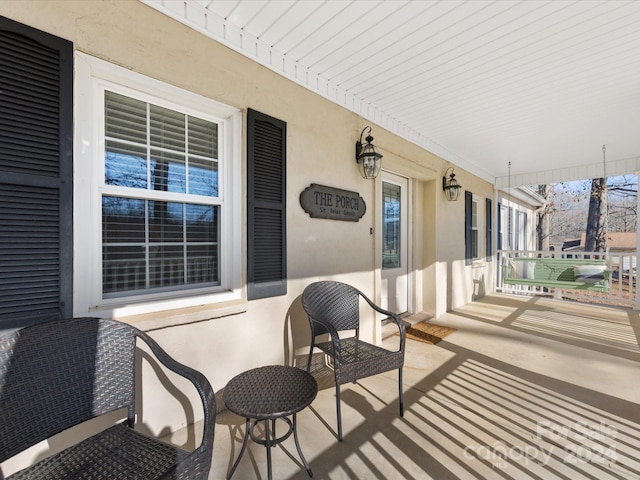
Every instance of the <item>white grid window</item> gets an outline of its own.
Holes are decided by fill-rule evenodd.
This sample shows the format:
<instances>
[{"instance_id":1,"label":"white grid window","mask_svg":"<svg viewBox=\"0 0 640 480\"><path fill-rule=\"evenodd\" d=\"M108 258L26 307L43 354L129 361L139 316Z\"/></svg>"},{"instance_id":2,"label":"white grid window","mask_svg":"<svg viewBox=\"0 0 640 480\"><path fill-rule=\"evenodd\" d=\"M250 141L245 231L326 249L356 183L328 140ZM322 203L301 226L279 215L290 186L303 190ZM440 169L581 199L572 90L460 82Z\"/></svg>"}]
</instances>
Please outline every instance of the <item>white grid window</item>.
<instances>
[{"instance_id":1,"label":"white grid window","mask_svg":"<svg viewBox=\"0 0 640 480\"><path fill-rule=\"evenodd\" d=\"M242 111L213 100L76 51L75 114L76 120L74 174L74 312L81 314L94 312L121 317L242 299L242 229L237 219L241 212L242 198L241 167Z\"/></svg>"},{"instance_id":2,"label":"white grid window","mask_svg":"<svg viewBox=\"0 0 640 480\"><path fill-rule=\"evenodd\" d=\"M110 296L153 291L157 289L176 289L219 285L219 221L221 206L218 200L218 124L213 122L106 90L104 95L105 119L104 184L109 187L109 194L102 194L102 231L103 295Z\"/></svg>"}]
</instances>

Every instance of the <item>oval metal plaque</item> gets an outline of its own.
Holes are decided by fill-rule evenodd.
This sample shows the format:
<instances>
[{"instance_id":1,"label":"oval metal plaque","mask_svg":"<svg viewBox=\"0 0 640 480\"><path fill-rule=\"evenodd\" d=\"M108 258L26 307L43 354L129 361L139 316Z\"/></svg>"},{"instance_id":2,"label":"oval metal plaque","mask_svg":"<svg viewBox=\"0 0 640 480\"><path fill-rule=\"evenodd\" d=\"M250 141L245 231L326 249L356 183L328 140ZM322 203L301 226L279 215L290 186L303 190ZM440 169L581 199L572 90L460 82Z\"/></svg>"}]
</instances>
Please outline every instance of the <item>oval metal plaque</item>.
<instances>
[{"instance_id":1,"label":"oval metal plaque","mask_svg":"<svg viewBox=\"0 0 640 480\"><path fill-rule=\"evenodd\" d=\"M359 193L317 184L312 184L300 193L300 202L303 209L313 218L320 218L345 221L352 221L356 222L365 215L366 205Z\"/></svg>"}]
</instances>

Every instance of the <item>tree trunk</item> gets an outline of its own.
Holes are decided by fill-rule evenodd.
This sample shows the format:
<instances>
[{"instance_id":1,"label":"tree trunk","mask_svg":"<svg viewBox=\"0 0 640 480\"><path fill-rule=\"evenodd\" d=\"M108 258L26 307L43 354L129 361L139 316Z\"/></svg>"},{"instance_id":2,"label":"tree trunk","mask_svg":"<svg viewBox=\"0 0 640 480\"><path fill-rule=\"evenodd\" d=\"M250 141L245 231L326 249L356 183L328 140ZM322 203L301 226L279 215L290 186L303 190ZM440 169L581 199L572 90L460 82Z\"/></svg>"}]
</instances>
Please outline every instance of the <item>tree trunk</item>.
<instances>
[{"instance_id":1,"label":"tree trunk","mask_svg":"<svg viewBox=\"0 0 640 480\"><path fill-rule=\"evenodd\" d=\"M607 211L606 178L592 178L591 190L586 229L585 251L594 251L605 252L607 249L607 234L606 229Z\"/></svg>"},{"instance_id":2,"label":"tree trunk","mask_svg":"<svg viewBox=\"0 0 640 480\"><path fill-rule=\"evenodd\" d=\"M538 250L545 251L549 251L550 235L550 217L552 209L552 205L551 198L553 190L553 185L546 184L544 185L538 185L538 194L546 200L545 204L537 213L538 221L536 226L537 238L537 246Z\"/></svg>"}]
</instances>

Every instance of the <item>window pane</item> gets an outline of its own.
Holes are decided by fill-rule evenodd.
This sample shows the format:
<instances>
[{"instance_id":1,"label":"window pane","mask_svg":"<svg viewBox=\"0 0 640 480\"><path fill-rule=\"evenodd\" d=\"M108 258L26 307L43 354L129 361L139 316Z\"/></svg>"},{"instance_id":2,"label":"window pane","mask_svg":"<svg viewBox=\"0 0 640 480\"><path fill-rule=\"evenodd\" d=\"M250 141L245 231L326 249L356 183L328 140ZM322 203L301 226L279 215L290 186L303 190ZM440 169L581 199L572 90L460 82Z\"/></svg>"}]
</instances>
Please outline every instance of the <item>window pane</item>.
<instances>
[{"instance_id":1,"label":"window pane","mask_svg":"<svg viewBox=\"0 0 640 480\"><path fill-rule=\"evenodd\" d=\"M477 228L478 224L477 217L478 203L475 199L472 203L472 226L473 228Z\"/></svg>"},{"instance_id":2,"label":"window pane","mask_svg":"<svg viewBox=\"0 0 640 480\"><path fill-rule=\"evenodd\" d=\"M151 152L151 175L152 189L158 191L182 193L186 193L185 159L184 155L153 150Z\"/></svg>"},{"instance_id":3,"label":"window pane","mask_svg":"<svg viewBox=\"0 0 640 480\"><path fill-rule=\"evenodd\" d=\"M401 234L400 231L400 199L401 187L399 186L383 182L383 242L382 249L383 251L382 268L399 268L401 264L400 257Z\"/></svg>"},{"instance_id":4,"label":"window pane","mask_svg":"<svg viewBox=\"0 0 640 480\"><path fill-rule=\"evenodd\" d=\"M111 92L105 92L105 134L107 138L118 139L143 144L147 144L147 124L146 120L147 116L147 104L141 101Z\"/></svg>"},{"instance_id":5,"label":"window pane","mask_svg":"<svg viewBox=\"0 0 640 480\"><path fill-rule=\"evenodd\" d=\"M180 203L159 201L155 201L149 200L148 205L149 231L149 243L172 242L183 242L184 238L183 233L183 210L184 204Z\"/></svg>"},{"instance_id":6,"label":"window pane","mask_svg":"<svg viewBox=\"0 0 640 480\"><path fill-rule=\"evenodd\" d=\"M202 205L186 205L186 216L187 242L217 242L217 207Z\"/></svg>"},{"instance_id":7,"label":"window pane","mask_svg":"<svg viewBox=\"0 0 640 480\"><path fill-rule=\"evenodd\" d=\"M189 140L189 146L188 150L189 154L201 156L216 159L218 158L218 125L212 122L188 116Z\"/></svg>"},{"instance_id":8,"label":"window pane","mask_svg":"<svg viewBox=\"0 0 640 480\"><path fill-rule=\"evenodd\" d=\"M149 262L150 288L175 286L184 284L184 253L183 246L176 246L158 245L156 246L151 246L149 250Z\"/></svg>"},{"instance_id":9,"label":"window pane","mask_svg":"<svg viewBox=\"0 0 640 480\"><path fill-rule=\"evenodd\" d=\"M201 284L219 284L219 262L218 225L219 207L211 206L104 196L102 200L103 206L103 293L108 294L147 290L151 288L162 288Z\"/></svg>"},{"instance_id":10,"label":"window pane","mask_svg":"<svg viewBox=\"0 0 640 480\"><path fill-rule=\"evenodd\" d=\"M187 247L187 284L219 282L217 258L217 245L212 244L210 245L191 245Z\"/></svg>"},{"instance_id":11,"label":"window pane","mask_svg":"<svg viewBox=\"0 0 640 480\"><path fill-rule=\"evenodd\" d=\"M143 245L138 246L103 246L103 294L119 292L141 290L146 288L146 268L145 249Z\"/></svg>"},{"instance_id":12,"label":"window pane","mask_svg":"<svg viewBox=\"0 0 640 480\"><path fill-rule=\"evenodd\" d=\"M150 140L151 146L177 151L184 152L185 148L185 115L181 113L165 108L154 105L150 105Z\"/></svg>"},{"instance_id":13,"label":"window pane","mask_svg":"<svg viewBox=\"0 0 640 480\"><path fill-rule=\"evenodd\" d=\"M121 144L113 141L106 140L105 163L105 183L108 185L114 185L135 188L147 189L147 173L146 148Z\"/></svg>"},{"instance_id":14,"label":"window pane","mask_svg":"<svg viewBox=\"0 0 640 480\"><path fill-rule=\"evenodd\" d=\"M189 161L189 193L199 195L218 197L218 162L191 157Z\"/></svg>"},{"instance_id":15,"label":"window pane","mask_svg":"<svg viewBox=\"0 0 640 480\"><path fill-rule=\"evenodd\" d=\"M472 234L472 257L474 258L478 258L478 231L473 229Z\"/></svg>"},{"instance_id":16,"label":"window pane","mask_svg":"<svg viewBox=\"0 0 640 480\"><path fill-rule=\"evenodd\" d=\"M144 200L105 196L102 200L103 243L120 243L145 242L145 221Z\"/></svg>"}]
</instances>

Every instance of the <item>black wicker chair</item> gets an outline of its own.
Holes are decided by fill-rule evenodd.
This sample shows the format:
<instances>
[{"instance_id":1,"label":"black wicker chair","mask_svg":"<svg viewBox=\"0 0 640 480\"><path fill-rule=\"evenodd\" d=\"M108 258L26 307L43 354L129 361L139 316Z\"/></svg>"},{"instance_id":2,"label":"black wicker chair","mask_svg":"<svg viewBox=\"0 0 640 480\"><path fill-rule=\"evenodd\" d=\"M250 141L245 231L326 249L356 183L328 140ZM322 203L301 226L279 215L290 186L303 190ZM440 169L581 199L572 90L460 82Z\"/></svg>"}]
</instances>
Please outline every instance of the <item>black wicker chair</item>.
<instances>
[{"instance_id":1,"label":"black wicker chair","mask_svg":"<svg viewBox=\"0 0 640 480\"><path fill-rule=\"evenodd\" d=\"M380 308L361 292L350 285L333 281L322 281L307 285L302 296L302 305L309 318L311 330L311 342L307 366L309 372L314 348L318 348L332 358L336 389L336 403L338 430L338 440L343 441L340 402L340 385L398 368L399 376L399 395L400 417L404 414L402 379L402 370L404 362L405 340L405 327L398 315ZM400 336L398 350L393 351L359 340L359 324L360 296L364 299L370 307L392 319L398 327ZM339 333L348 330L354 331L354 335L341 338ZM331 340L318 342L317 336L329 334Z\"/></svg>"},{"instance_id":2,"label":"black wicker chair","mask_svg":"<svg viewBox=\"0 0 640 480\"><path fill-rule=\"evenodd\" d=\"M127 419L9 476L7 480L30 479L107 479L111 480L164 479L206 479L211 465L216 407L214 392L204 375L175 361L148 335L129 325L111 320L79 318L43 323L0 335L0 463L66 429L102 415L121 410ZM194 451L188 452L134 430L135 413L135 356L137 339L144 341L161 364L191 381L199 393L204 408L204 431L201 443ZM5 478L0 468L0 480Z\"/></svg>"}]
</instances>

